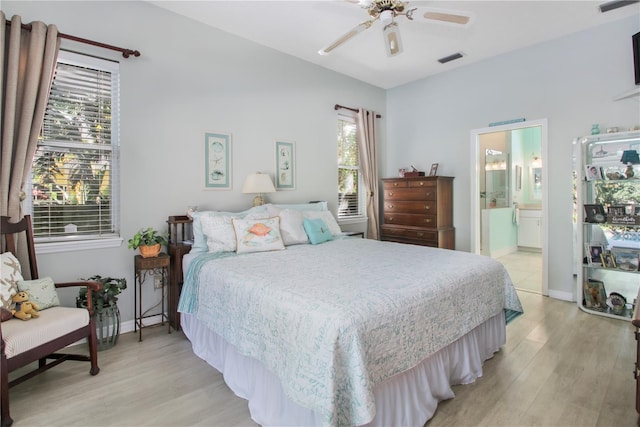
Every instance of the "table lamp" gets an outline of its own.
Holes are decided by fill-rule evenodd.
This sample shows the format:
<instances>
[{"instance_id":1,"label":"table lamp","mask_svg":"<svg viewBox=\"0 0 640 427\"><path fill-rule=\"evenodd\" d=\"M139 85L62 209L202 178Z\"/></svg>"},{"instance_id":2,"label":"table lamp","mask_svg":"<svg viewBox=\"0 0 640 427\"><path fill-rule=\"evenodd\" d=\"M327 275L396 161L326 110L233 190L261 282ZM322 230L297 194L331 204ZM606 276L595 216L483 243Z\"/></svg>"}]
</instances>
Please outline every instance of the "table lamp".
<instances>
[{"instance_id":1,"label":"table lamp","mask_svg":"<svg viewBox=\"0 0 640 427\"><path fill-rule=\"evenodd\" d=\"M635 176L634 175L633 165L640 164L640 156L636 150L624 150L620 162L621 162L627 165L627 169L625 170L625 174L627 178L631 178Z\"/></svg>"},{"instance_id":2,"label":"table lamp","mask_svg":"<svg viewBox=\"0 0 640 427\"><path fill-rule=\"evenodd\" d=\"M264 193L268 193L276 191L269 175L258 172L249 175L245 180L242 191L242 193L255 193L257 194L253 200L253 206L259 206L264 205L265 201L262 195Z\"/></svg>"}]
</instances>

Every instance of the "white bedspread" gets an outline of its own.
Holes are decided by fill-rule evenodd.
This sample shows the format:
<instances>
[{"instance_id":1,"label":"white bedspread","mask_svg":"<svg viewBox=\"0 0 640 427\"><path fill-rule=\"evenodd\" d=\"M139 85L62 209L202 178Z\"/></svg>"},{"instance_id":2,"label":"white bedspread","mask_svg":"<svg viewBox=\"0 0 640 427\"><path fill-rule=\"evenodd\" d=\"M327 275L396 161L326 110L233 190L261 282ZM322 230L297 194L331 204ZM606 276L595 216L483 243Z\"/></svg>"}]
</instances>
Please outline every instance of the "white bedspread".
<instances>
[{"instance_id":1,"label":"white bedspread","mask_svg":"<svg viewBox=\"0 0 640 427\"><path fill-rule=\"evenodd\" d=\"M468 253L361 239L341 239L319 245L288 246L284 251L218 256L208 253L195 258L189 267L178 310L193 314L244 354L258 360L279 377L285 392L291 400L320 414L328 425L357 425L369 423L375 415L373 387L398 373L406 371L504 309L523 311L508 274L501 264L493 259Z\"/></svg>"}]
</instances>

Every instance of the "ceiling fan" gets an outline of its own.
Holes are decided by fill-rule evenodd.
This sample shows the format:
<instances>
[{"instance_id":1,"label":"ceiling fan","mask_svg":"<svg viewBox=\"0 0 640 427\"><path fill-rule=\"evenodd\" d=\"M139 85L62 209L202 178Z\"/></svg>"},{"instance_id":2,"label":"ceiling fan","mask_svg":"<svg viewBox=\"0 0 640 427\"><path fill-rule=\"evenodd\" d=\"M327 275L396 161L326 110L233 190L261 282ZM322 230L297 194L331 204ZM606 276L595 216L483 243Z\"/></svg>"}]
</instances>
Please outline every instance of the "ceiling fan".
<instances>
[{"instance_id":1,"label":"ceiling fan","mask_svg":"<svg viewBox=\"0 0 640 427\"><path fill-rule=\"evenodd\" d=\"M449 10L424 7L409 8L409 1L391 0L350 0L367 11L371 18L362 22L340 37L334 42L317 52L322 55L327 55L335 49L370 27L378 20L383 24L383 32L387 56L394 56L402 52L402 46L398 24L394 19L399 16L403 16L409 20L414 20L435 21L447 24L461 26L468 26L472 20L472 15L468 13Z\"/></svg>"}]
</instances>

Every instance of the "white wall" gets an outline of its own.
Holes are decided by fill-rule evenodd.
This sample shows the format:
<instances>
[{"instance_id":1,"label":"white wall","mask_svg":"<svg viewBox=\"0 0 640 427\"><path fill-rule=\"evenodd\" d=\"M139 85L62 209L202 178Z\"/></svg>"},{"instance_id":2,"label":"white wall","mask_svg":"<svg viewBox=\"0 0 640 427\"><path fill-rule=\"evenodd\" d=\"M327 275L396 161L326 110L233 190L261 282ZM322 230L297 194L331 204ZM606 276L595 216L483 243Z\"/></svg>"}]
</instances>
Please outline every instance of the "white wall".
<instances>
[{"instance_id":1,"label":"white wall","mask_svg":"<svg viewBox=\"0 0 640 427\"><path fill-rule=\"evenodd\" d=\"M267 195L272 202L295 202L326 199L335 213L337 193L336 114L334 104L367 108L385 115L385 91L184 18L144 2L30 2L2 1L2 9L9 19L17 13L26 22L37 20L56 25L61 32L141 51L140 58L123 59L120 54L63 40L63 47L121 61L121 209L123 246L113 249L38 255L41 275L52 275L58 282L96 275L127 278L129 289L120 297L119 306L125 321L133 318L133 251L127 248L126 241L138 228L152 226L165 231L167 216L185 213L188 205L199 205L200 209L243 210L250 206L253 196L240 193L245 175L255 171L274 172L274 140L283 139L297 142L297 189ZM203 135L204 131L226 131L233 135L233 191L203 191ZM148 283L144 297L150 306L160 297ZM72 302L74 294L62 297ZM386 132L382 120L380 136Z\"/></svg>"},{"instance_id":2,"label":"white wall","mask_svg":"<svg viewBox=\"0 0 640 427\"><path fill-rule=\"evenodd\" d=\"M545 160L546 176L549 181L549 294L570 295L575 293L572 274L572 142L575 137L588 134L593 123L599 123L602 130L614 126L627 129L640 124L640 98L613 101L613 97L634 88L631 35L640 30L638 15L626 19L503 55L387 91L387 122L389 151L384 159L383 176L394 176L398 168L412 163L424 170L433 162L440 163L438 174L454 176L454 224L456 228L456 250L470 250L469 202L470 174L468 169L470 130L487 127L489 123L524 117L528 120L549 119L549 155Z\"/></svg>"}]
</instances>

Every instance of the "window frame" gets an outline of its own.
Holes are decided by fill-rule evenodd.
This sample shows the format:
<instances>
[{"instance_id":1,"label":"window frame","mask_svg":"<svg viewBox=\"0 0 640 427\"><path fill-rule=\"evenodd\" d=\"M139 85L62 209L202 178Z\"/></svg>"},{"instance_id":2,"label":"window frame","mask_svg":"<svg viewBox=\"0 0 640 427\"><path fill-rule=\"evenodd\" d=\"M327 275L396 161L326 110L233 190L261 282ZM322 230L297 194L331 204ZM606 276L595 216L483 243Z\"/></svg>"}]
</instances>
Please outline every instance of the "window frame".
<instances>
[{"instance_id":1,"label":"window frame","mask_svg":"<svg viewBox=\"0 0 640 427\"><path fill-rule=\"evenodd\" d=\"M111 158L109 171L111 182L111 218L110 222L114 231L101 236L96 235L48 237L34 236L36 253L53 253L105 248L119 247L122 243L120 216L120 145L119 130L120 108L120 77L119 62L73 52L61 50L58 56L57 62L80 67L106 71L111 73L111 133L110 144ZM34 158L31 165L26 191L28 195L23 204L25 212L33 216L34 210L33 195L33 174Z\"/></svg>"},{"instance_id":2,"label":"window frame","mask_svg":"<svg viewBox=\"0 0 640 427\"><path fill-rule=\"evenodd\" d=\"M357 162L357 166L355 166L337 164L338 179L337 184L337 208L336 215L339 224L359 223L367 219L365 206L366 202L366 191L360 163L360 157L358 153ZM353 215L340 215L340 207L339 178L341 169L346 169L357 170L357 186L358 190L357 194L358 206L358 213ZM338 126L341 120L342 121L350 122L357 126L356 117L356 113L345 112L341 112L337 114ZM338 139L336 147L336 158L338 161L338 151L340 142Z\"/></svg>"}]
</instances>

